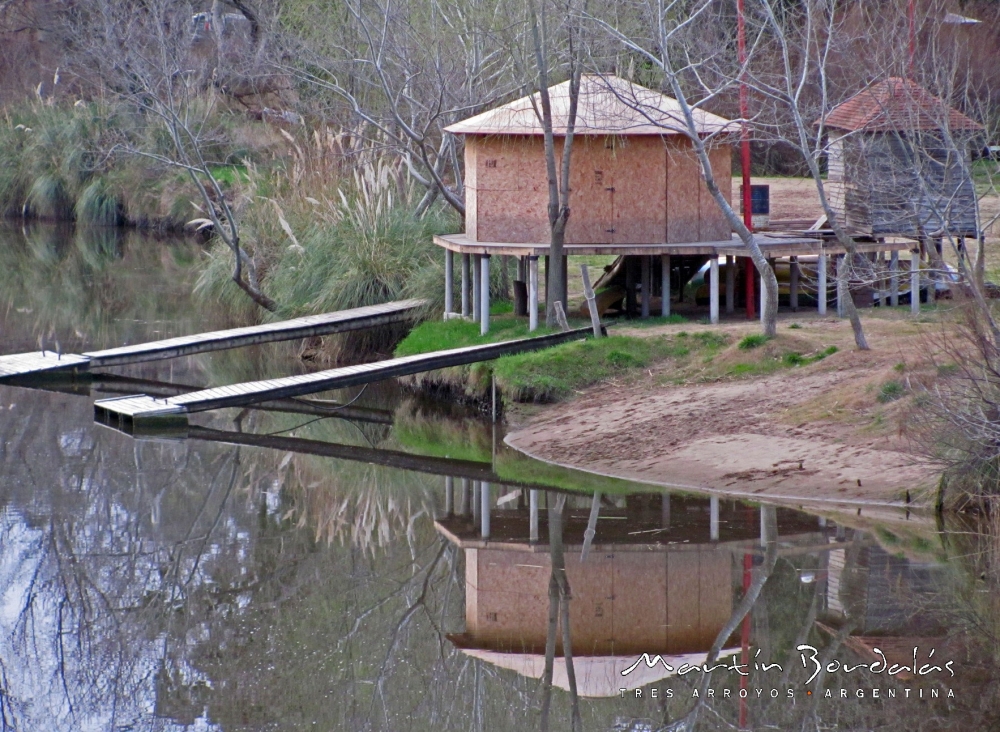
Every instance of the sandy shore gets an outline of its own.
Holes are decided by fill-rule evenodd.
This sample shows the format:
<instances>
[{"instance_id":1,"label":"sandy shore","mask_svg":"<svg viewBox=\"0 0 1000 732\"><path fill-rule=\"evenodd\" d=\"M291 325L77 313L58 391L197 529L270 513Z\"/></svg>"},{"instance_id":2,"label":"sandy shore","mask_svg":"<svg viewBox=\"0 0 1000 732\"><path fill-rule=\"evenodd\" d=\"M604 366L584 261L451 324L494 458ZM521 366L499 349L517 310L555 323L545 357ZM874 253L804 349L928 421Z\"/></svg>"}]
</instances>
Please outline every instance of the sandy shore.
<instances>
[{"instance_id":1,"label":"sandy shore","mask_svg":"<svg viewBox=\"0 0 1000 732\"><path fill-rule=\"evenodd\" d=\"M836 406L839 400L858 399L868 380L882 378L899 352L842 352L812 367L786 370L757 379L661 386L652 371L649 379L627 384L604 384L590 389L570 402L547 407L509 434L506 443L532 457L609 476L740 496L765 497L797 502L905 504L908 491L913 502L926 505L934 500L937 470L914 455L896 428L871 429L872 413L850 420L817 418L824 404ZM872 414L879 408L872 396L861 401L873 402ZM865 411L852 404L854 414Z\"/></svg>"}]
</instances>

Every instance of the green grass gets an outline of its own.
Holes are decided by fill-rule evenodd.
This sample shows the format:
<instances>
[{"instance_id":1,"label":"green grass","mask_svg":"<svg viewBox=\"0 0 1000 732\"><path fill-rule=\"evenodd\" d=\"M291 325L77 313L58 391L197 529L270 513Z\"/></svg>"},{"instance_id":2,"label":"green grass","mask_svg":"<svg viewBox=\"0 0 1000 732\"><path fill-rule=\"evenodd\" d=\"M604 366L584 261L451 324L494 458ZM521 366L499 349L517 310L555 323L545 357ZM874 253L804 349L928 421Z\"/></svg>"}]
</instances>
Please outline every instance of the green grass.
<instances>
[{"instance_id":1,"label":"green grass","mask_svg":"<svg viewBox=\"0 0 1000 732\"><path fill-rule=\"evenodd\" d=\"M905 386L899 381L891 380L882 384L876 399L880 403L885 404L897 400L905 395Z\"/></svg>"},{"instance_id":2,"label":"green grass","mask_svg":"<svg viewBox=\"0 0 1000 732\"><path fill-rule=\"evenodd\" d=\"M749 350L757 348L766 344L769 339L768 337L762 334L752 334L745 337L739 342L738 347L742 350Z\"/></svg>"},{"instance_id":3,"label":"green grass","mask_svg":"<svg viewBox=\"0 0 1000 732\"><path fill-rule=\"evenodd\" d=\"M400 357L454 348L492 343L534 336L545 335L554 332L541 325L535 332L529 332L527 320L523 318L505 317L495 317L490 320L490 331L484 336L480 334L480 324L458 318L445 321L428 320L414 328L397 346L394 352L396 357Z\"/></svg>"},{"instance_id":4,"label":"green grass","mask_svg":"<svg viewBox=\"0 0 1000 732\"><path fill-rule=\"evenodd\" d=\"M590 385L605 379L622 375L631 370L644 368L657 361L688 354L689 349L678 346L668 338L640 338L616 335L605 338L567 343L544 350L504 357L496 361L494 371L498 385L506 396L517 401L550 402L564 398Z\"/></svg>"},{"instance_id":5,"label":"green grass","mask_svg":"<svg viewBox=\"0 0 1000 732\"><path fill-rule=\"evenodd\" d=\"M667 316L657 316L644 319L629 320L620 323L616 323L614 327L619 327L638 328L642 329L666 325L684 324L691 322L686 318L678 314L672 314Z\"/></svg>"}]
</instances>

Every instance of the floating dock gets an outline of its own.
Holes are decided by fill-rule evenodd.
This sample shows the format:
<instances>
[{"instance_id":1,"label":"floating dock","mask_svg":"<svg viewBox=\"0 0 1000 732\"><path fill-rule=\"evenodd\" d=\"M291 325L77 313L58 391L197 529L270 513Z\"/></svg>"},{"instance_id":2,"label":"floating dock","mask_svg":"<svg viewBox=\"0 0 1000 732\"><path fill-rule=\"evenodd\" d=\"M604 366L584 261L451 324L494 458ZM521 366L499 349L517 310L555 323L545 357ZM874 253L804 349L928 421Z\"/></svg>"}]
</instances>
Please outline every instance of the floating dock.
<instances>
[{"instance_id":1,"label":"floating dock","mask_svg":"<svg viewBox=\"0 0 1000 732\"><path fill-rule=\"evenodd\" d=\"M79 372L97 368L125 365L259 344L326 335L408 321L414 313L425 305L425 300L411 299L258 325L204 333L78 354L62 354L46 351L0 356L0 380L60 372Z\"/></svg>"},{"instance_id":2,"label":"floating dock","mask_svg":"<svg viewBox=\"0 0 1000 732\"><path fill-rule=\"evenodd\" d=\"M591 328L582 328L549 335L420 354L377 362L344 367L307 374L218 387L166 398L157 398L147 395L125 396L95 402L95 420L132 434L142 422L154 428L186 423L188 413L233 407L240 407L358 385L443 368L491 360L507 355L537 350L570 341L583 339L593 332Z\"/></svg>"}]
</instances>

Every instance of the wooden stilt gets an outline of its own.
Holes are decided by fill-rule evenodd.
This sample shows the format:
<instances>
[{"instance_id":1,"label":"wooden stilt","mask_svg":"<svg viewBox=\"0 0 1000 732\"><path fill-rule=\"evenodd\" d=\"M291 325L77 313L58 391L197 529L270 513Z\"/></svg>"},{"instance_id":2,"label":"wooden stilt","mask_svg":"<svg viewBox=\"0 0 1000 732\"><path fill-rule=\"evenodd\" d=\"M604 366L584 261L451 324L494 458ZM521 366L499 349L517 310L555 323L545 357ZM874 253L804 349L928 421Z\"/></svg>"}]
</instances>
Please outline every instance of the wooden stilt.
<instances>
[{"instance_id":1,"label":"wooden stilt","mask_svg":"<svg viewBox=\"0 0 1000 732\"><path fill-rule=\"evenodd\" d=\"M490 261L491 257L484 254L481 259L480 294L481 298L480 309L480 315L481 335L486 335L489 330L490 306Z\"/></svg>"},{"instance_id":2,"label":"wooden stilt","mask_svg":"<svg viewBox=\"0 0 1000 732\"><path fill-rule=\"evenodd\" d=\"M838 255L836 259L836 296L837 316L843 318L845 313L844 300L849 295L847 291L848 289L846 279L846 255Z\"/></svg>"},{"instance_id":3,"label":"wooden stilt","mask_svg":"<svg viewBox=\"0 0 1000 732\"><path fill-rule=\"evenodd\" d=\"M911 313L917 316L920 312L920 253L918 249L911 251L910 291L911 299Z\"/></svg>"},{"instance_id":4,"label":"wooden stilt","mask_svg":"<svg viewBox=\"0 0 1000 732\"><path fill-rule=\"evenodd\" d=\"M710 539L713 541L718 541L720 536L720 499L716 496L710 496Z\"/></svg>"},{"instance_id":5,"label":"wooden stilt","mask_svg":"<svg viewBox=\"0 0 1000 732\"><path fill-rule=\"evenodd\" d=\"M710 284L709 300L710 312L710 322L717 325L719 321L719 268L718 257L713 257L710 261L709 276Z\"/></svg>"},{"instance_id":6,"label":"wooden stilt","mask_svg":"<svg viewBox=\"0 0 1000 732\"><path fill-rule=\"evenodd\" d=\"M733 314L735 311L736 268L735 263L735 257L728 255L726 257L726 314Z\"/></svg>"},{"instance_id":7,"label":"wooden stilt","mask_svg":"<svg viewBox=\"0 0 1000 732\"><path fill-rule=\"evenodd\" d=\"M671 260L670 255L665 254L661 256L661 315L667 318L670 314L670 307L671 293L670 278Z\"/></svg>"},{"instance_id":8,"label":"wooden stilt","mask_svg":"<svg viewBox=\"0 0 1000 732\"><path fill-rule=\"evenodd\" d=\"M469 478L462 478L460 482L459 502L459 506L458 510L460 515L464 516L468 516L471 510L470 494L471 488Z\"/></svg>"},{"instance_id":9,"label":"wooden stilt","mask_svg":"<svg viewBox=\"0 0 1000 732\"><path fill-rule=\"evenodd\" d=\"M485 539L490 538L490 483L486 482L481 482L481 498L480 519L481 537Z\"/></svg>"},{"instance_id":10,"label":"wooden stilt","mask_svg":"<svg viewBox=\"0 0 1000 732\"><path fill-rule=\"evenodd\" d=\"M480 322L481 286L481 255L473 255L472 268L472 318L474 322Z\"/></svg>"},{"instance_id":11,"label":"wooden stilt","mask_svg":"<svg viewBox=\"0 0 1000 732\"><path fill-rule=\"evenodd\" d=\"M453 252L447 248L445 251L445 305L444 310L446 319L453 312L454 306L454 291Z\"/></svg>"},{"instance_id":12,"label":"wooden stilt","mask_svg":"<svg viewBox=\"0 0 1000 732\"><path fill-rule=\"evenodd\" d=\"M661 497L661 527L665 529L669 529L671 520L671 512L670 493L663 493Z\"/></svg>"},{"instance_id":13,"label":"wooden stilt","mask_svg":"<svg viewBox=\"0 0 1000 732\"><path fill-rule=\"evenodd\" d=\"M539 491L536 489L530 489L529 494L529 542L537 542L539 539L539 508L538 495Z\"/></svg>"},{"instance_id":14,"label":"wooden stilt","mask_svg":"<svg viewBox=\"0 0 1000 732\"><path fill-rule=\"evenodd\" d=\"M467 318L470 314L470 289L472 276L471 273L471 255L462 253L461 258L462 267L461 278L461 315Z\"/></svg>"},{"instance_id":15,"label":"wooden stilt","mask_svg":"<svg viewBox=\"0 0 1000 732\"><path fill-rule=\"evenodd\" d=\"M641 256L641 317L645 319L650 318L651 291L652 287L651 266L651 257L647 256Z\"/></svg>"},{"instance_id":16,"label":"wooden stilt","mask_svg":"<svg viewBox=\"0 0 1000 732\"><path fill-rule=\"evenodd\" d=\"M454 477L445 477L445 516L452 516L454 512Z\"/></svg>"},{"instance_id":17,"label":"wooden stilt","mask_svg":"<svg viewBox=\"0 0 1000 732\"><path fill-rule=\"evenodd\" d=\"M889 277L890 295L890 306L894 307L898 307L899 303L899 251L893 250L890 255L889 271L890 273Z\"/></svg>"},{"instance_id":18,"label":"wooden stilt","mask_svg":"<svg viewBox=\"0 0 1000 732\"><path fill-rule=\"evenodd\" d=\"M535 331L538 326L538 256L530 256L528 259L528 303L529 331Z\"/></svg>"},{"instance_id":19,"label":"wooden stilt","mask_svg":"<svg viewBox=\"0 0 1000 732\"><path fill-rule=\"evenodd\" d=\"M827 312L827 299L828 295L827 276L827 256L824 252L818 255L817 269L818 279L817 307L819 315L825 315Z\"/></svg>"},{"instance_id":20,"label":"wooden stilt","mask_svg":"<svg viewBox=\"0 0 1000 732\"><path fill-rule=\"evenodd\" d=\"M799 288L800 272L797 257L790 257L790 305L792 312L797 312L799 304Z\"/></svg>"},{"instance_id":21,"label":"wooden stilt","mask_svg":"<svg viewBox=\"0 0 1000 732\"><path fill-rule=\"evenodd\" d=\"M630 316L635 314L636 306L636 287L635 258L631 256L626 256L625 263L626 295L626 314Z\"/></svg>"}]
</instances>

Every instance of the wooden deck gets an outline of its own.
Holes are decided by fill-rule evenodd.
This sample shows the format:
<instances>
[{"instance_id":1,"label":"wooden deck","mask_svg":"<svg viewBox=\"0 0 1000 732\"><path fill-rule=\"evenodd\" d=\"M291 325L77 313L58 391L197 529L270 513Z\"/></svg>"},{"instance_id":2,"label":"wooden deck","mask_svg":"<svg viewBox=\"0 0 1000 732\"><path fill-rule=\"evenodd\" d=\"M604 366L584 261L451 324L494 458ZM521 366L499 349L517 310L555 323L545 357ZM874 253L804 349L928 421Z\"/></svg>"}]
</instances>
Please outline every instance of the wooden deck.
<instances>
[{"instance_id":1,"label":"wooden deck","mask_svg":"<svg viewBox=\"0 0 1000 732\"><path fill-rule=\"evenodd\" d=\"M238 347L331 334L401 322L411 319L413 312L424 306L425 300L412 299L245 327L204 333L78 354L58 354L48 351L0 356L0 380L19 377L25 377L49 372L78 371L158 360Z\"/></svg>"},{"instance_id":2,"label":"wooden deck","mask_svg":"<svg viewBox=\"0 0 1000 732\"><path fill-rule=\"evenodd\" d=\"M749 256L748 249L735 233L729 240L687 243L631 244L623 243L583 244L566 244L563 249L566 255L650 256L660 255L683 256ZM826 254L835 255L847 252L842 245L819 234L806 236L796 232L769 232L755 234L755 239L767 258ZM513 243L472 241L465 233L434 236L434 244L451 251L462 254L500 256L548 256L549 243ZM855 241L855 247L858 252L875 252L908 250L914 246L914 242Z\"/></svg>"},{"instance_id":3,"label":"wooden deck","mask_svg":"<svg viewBox=\"0 0 1000 732\"><path fill-rule=\"evenodd\" d=\"M129 396L95 401L95 418L100 422L132 433L139 422L186 422L186 414L229 407L239 407L363 384L436 369L490 360L506 355L536 350L572 340L582 339L592 332L589 327L550 335L427 353L301 375L218 387L162 399L145 395Z\"/></svg>"}]
</instances>

